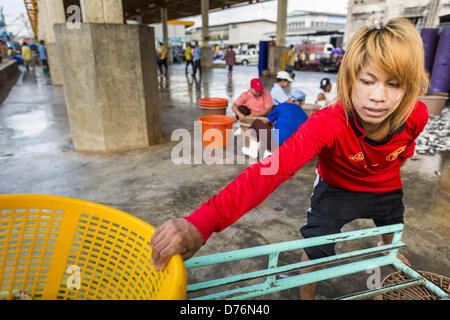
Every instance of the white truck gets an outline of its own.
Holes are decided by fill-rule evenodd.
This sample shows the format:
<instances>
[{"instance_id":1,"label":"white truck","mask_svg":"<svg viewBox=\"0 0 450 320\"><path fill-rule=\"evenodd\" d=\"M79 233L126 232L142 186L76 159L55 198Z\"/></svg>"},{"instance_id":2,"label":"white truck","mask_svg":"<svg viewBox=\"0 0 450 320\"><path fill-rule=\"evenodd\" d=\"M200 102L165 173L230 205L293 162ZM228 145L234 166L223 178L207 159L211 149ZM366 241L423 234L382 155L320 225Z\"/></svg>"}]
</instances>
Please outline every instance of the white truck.
<instances>
[{"instance_id":1,"label":"white truck","mask_svg":"<svg viewBox=\"0 0 450 320\"><path fill-rule=\"evenodd\" d=\"M249 64L257 64L258 62L259 55L257 50L253 48L247 50L241 54L237 54L236 57L236 64L248 65Z\"/></svg>"}]
</instances>

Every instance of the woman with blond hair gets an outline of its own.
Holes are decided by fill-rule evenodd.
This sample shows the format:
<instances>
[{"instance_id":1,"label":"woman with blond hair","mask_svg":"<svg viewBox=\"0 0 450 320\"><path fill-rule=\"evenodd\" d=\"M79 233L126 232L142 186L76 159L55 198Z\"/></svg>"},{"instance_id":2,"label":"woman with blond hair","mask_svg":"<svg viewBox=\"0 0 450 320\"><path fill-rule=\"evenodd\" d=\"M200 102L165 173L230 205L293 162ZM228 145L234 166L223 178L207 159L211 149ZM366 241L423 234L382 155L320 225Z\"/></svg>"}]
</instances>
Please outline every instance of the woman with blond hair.
<instances>
[{"instance_id":1,"label":"woman with blond hair","mask_svg":"<svg viewBox=\"0 0 450 320\"><path fill-rule=\"evenodd\" d=\"M379 20L373 20L358 30L349 43L338 74L337 87L337 103L315 112L284 144L274 151L272 155L249 167L217 194L187 217L169 220L156 230L152 238L152 260L156 268L162 268L172 255L178 253L185 259L192 257L214 232L220 232L263 201L281 184L290 178L317 154L318 158L317 174L306 224L300 228L300 233L306 238L338 233L344 225L357 218L372 219L377 227L403 222L404 208L400 166L414 154L415 140L424 128L428 120L427 107L416 98L428 88L428 79L424 67L424 54L421 38L412 23L402 18L394 18L385 25ZM302 261L335 255L334 244L305 248ZM301 286L301 299L314 299L316 284ZM278 166L275 174L262 174L263 170L271 167L275 162ZM391 243L391 235L383 235L380 245ZM403 256L399 256L404 262L409 263Z\"/></svg>"}]
</instances>

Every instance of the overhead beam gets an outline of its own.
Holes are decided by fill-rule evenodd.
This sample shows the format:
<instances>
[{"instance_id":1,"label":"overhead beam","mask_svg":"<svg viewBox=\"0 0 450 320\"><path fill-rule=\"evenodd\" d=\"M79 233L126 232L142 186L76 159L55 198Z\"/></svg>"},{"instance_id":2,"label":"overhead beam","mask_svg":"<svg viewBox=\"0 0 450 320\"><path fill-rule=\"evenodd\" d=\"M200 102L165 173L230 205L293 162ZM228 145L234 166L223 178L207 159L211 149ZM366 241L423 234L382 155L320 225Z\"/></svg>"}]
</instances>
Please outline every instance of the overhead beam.
<instances>
[{"instance_id":1,"label":"overhead beam","mask_svg":"<svg viewBox=\"0 0 450 320\"><path fill-rule=\"evenodd\" d=\"M24 0L24 2L27 12L28 17L34 34L37 39L38 36L38 30L37 26L38 20L38 3L37 5L38 0Z\"/></svg>"},{"instance_id":2,"label":"overhead beam","mask_svg":"<svg viewBox=\"0 0 450 320\"><path fill-rule=\"evenodd\" d=\"M201 1L197 0L125 0L123 3L123 13L125 18L131 19L137 16L141 16L144 24L161 23L161 15L160 8L165 6L168 10L168 20L174 20L191 16L201 15ZM38 35L38 0L24 0L31 26L36 36ZM228 8L234 5L241 4L262 2L262 0L209 0L209 10L221 9Z\"/></svg>"}]
</instances>

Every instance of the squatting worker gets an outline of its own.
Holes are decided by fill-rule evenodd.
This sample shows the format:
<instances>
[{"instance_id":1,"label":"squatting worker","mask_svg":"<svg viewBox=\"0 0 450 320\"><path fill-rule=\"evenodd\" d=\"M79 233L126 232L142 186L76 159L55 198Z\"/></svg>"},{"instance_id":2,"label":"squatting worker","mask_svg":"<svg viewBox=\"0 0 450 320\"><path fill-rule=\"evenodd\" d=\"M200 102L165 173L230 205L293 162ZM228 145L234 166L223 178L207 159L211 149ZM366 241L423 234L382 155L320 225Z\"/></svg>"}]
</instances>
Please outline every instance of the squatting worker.
<instances>
[{"instance_id":1,"label":"squatting worker","mask_svg":"<svg viewBox=\"0 0 450 320\"><path fill-rule=\"evenodd\" d=\"M275 106L281 103L287 102L291 103L292 101L289 97L284 91L284 87L285 89L289 84L289 82L292 82L292 78L290 77L288 72L284 71L279 71L276 76L276 81L273 86L270 93L272 97L273 103Z\"/></svg>"},{"instance_id":2,"label":"squatting worker","mask_svg":"<svg viewBox=\"0 0 450 320\"><path fill-rule=\"evenodd\" d=\"M263 119L257 119L252 123L250 127L257 136L250 140L249 147L242 147L242 153L252 158L257 158L259 154L261 137L265 137L266 144L263 156L264 158L270 155L272 148L276 148L272 143L272 138L280 147L308 118L308 116L302 108L304 106L306 95L302 90L294 90L291 94L292 103L285 102L278 105Z\"/></svg>"},{"instance_id":3,"label":"squatting worker","mask_svg":"<svg viewBox=\"0 0 450 320\"><path fill-rule=\"evenodd\" d=\"M163 267L170 256L179 253L185 259L192 257L214 232L220 232L263 201L281 184L293 176L305 164L318 155L318 173L311 198L311 207L307 212L307 223L300 228L301 235L306 238L336 233L347 223L358 218L372 219L376 226L384 226L403 222L404 208L400 166L414 154L415 140L428 122L428 108L417 99L420 91L426 92L429 80L424 69L424 52L421 38L413 24L405 18L394 18L385 25L380 20L375 20L358 30L348 44L337 79L338 99L333 105L317 111L288 139L268 157L248 168L216 195L187 217L169 220L157 229L152 238L152 261L157 269ZM334 245L324 245L304 249L302 261L335 255ZM301 299L311 299L315 296L316 283L300 287ZM268 167L278 159L278 172L272 175L261 175L261 169ZM382 235L381 244L392 243L392 234ZM405 257L399 254L400 259L409 264Z\"/></svg>"},{"instance_id":4,"label":"squatting worker","mask_svg":"<svg viewBox=\"0 0 450 320\"><path fill-rule=\"evenodd\" d=\"M241 119L247 116L265 116L270 113L273 107L272 100L270 93L264 89L262 82L259 78L255 78L250 81L250 89L240 95L236 101L232 104L232 109L235 114L237 119Z\"/></svg>"},{"instance_id":5,"label":"squatting worker","mask_svg":"<svg viewBox=\"0 0 450 320\"><path fill-rule=\"evenodd\" d=\"M319 105L321 109L327 106L332 102L331 93L332 86L331 82L329 78L322 78L320 82L320 90L318 94L316 99L315 104Z\"/></svg>"}]
</instances>

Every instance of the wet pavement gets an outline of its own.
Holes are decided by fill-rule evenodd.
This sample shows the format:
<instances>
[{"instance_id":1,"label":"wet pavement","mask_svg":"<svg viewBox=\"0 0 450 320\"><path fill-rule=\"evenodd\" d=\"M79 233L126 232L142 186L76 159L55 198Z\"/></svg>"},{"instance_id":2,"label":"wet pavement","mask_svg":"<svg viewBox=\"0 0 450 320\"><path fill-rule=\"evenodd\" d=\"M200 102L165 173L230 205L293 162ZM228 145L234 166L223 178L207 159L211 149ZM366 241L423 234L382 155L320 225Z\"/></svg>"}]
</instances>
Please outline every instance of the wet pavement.
<instances>
[{"instance_id":1,"label":"wet pavement","mask_svg":"<svg viewBox=\"0 0 450 320\"><path fill-rule=\"evenodd\" d=\"M174 164L171 160L171 151L178 141L170 141L172 132L176 129L183 128L193 132L195 120L201 115L195 102L202 97L222 97L231 100L226 114L231 115L231 103L249 87L250 80L258 75L257 66L236 66L231 77L224 68L204 69L200 82L185 74L183 65L172 65L170 69L168 81L161 81L161 111L164 142L144 149L111 154L74 152L72 145L70 127L66 112L63 88L51 86L49 80L42 75L41 69L23 74L0 108L0 194L32 193L56 195L78 198L103 204L125 211L157 227L168 219L187 215L206 201L246 168L250 164ZM406 209L403 241L407 244L401 251L417 269L450 276L450 232L448 154L436 154L432 156L417 156L402 168ZM275 191L259 206L247 214L231 227L211 237L208 243L198 252L198 256L278 242L300 239L298 230L306 221L306 213L315 175L315 159ZM367 289L368 272L319 282L317 299L328 299ZM217 277L250 271L251 266L266 267L267 261L258 260L254 262L249 261L189 272L189 281L197 282ZM335 87L336 73L296 72L295 80L287 90L300 89L307 94L307 103L312 103L317 93L320 79L325 76L329 77ZM337 246L337 253L363 248L376 243L380 239L371 239ZM299 299L298 288L262 297L269 299ZM342 231L374 227L372 221L356 220L345 226ZM294 252L279 258L283 262L297 262L302 252ZM262 78L265 88L270 90L274 79ZM382 278L395 270L390 267L382 268Z\"/></svg>"}]
</instances>

